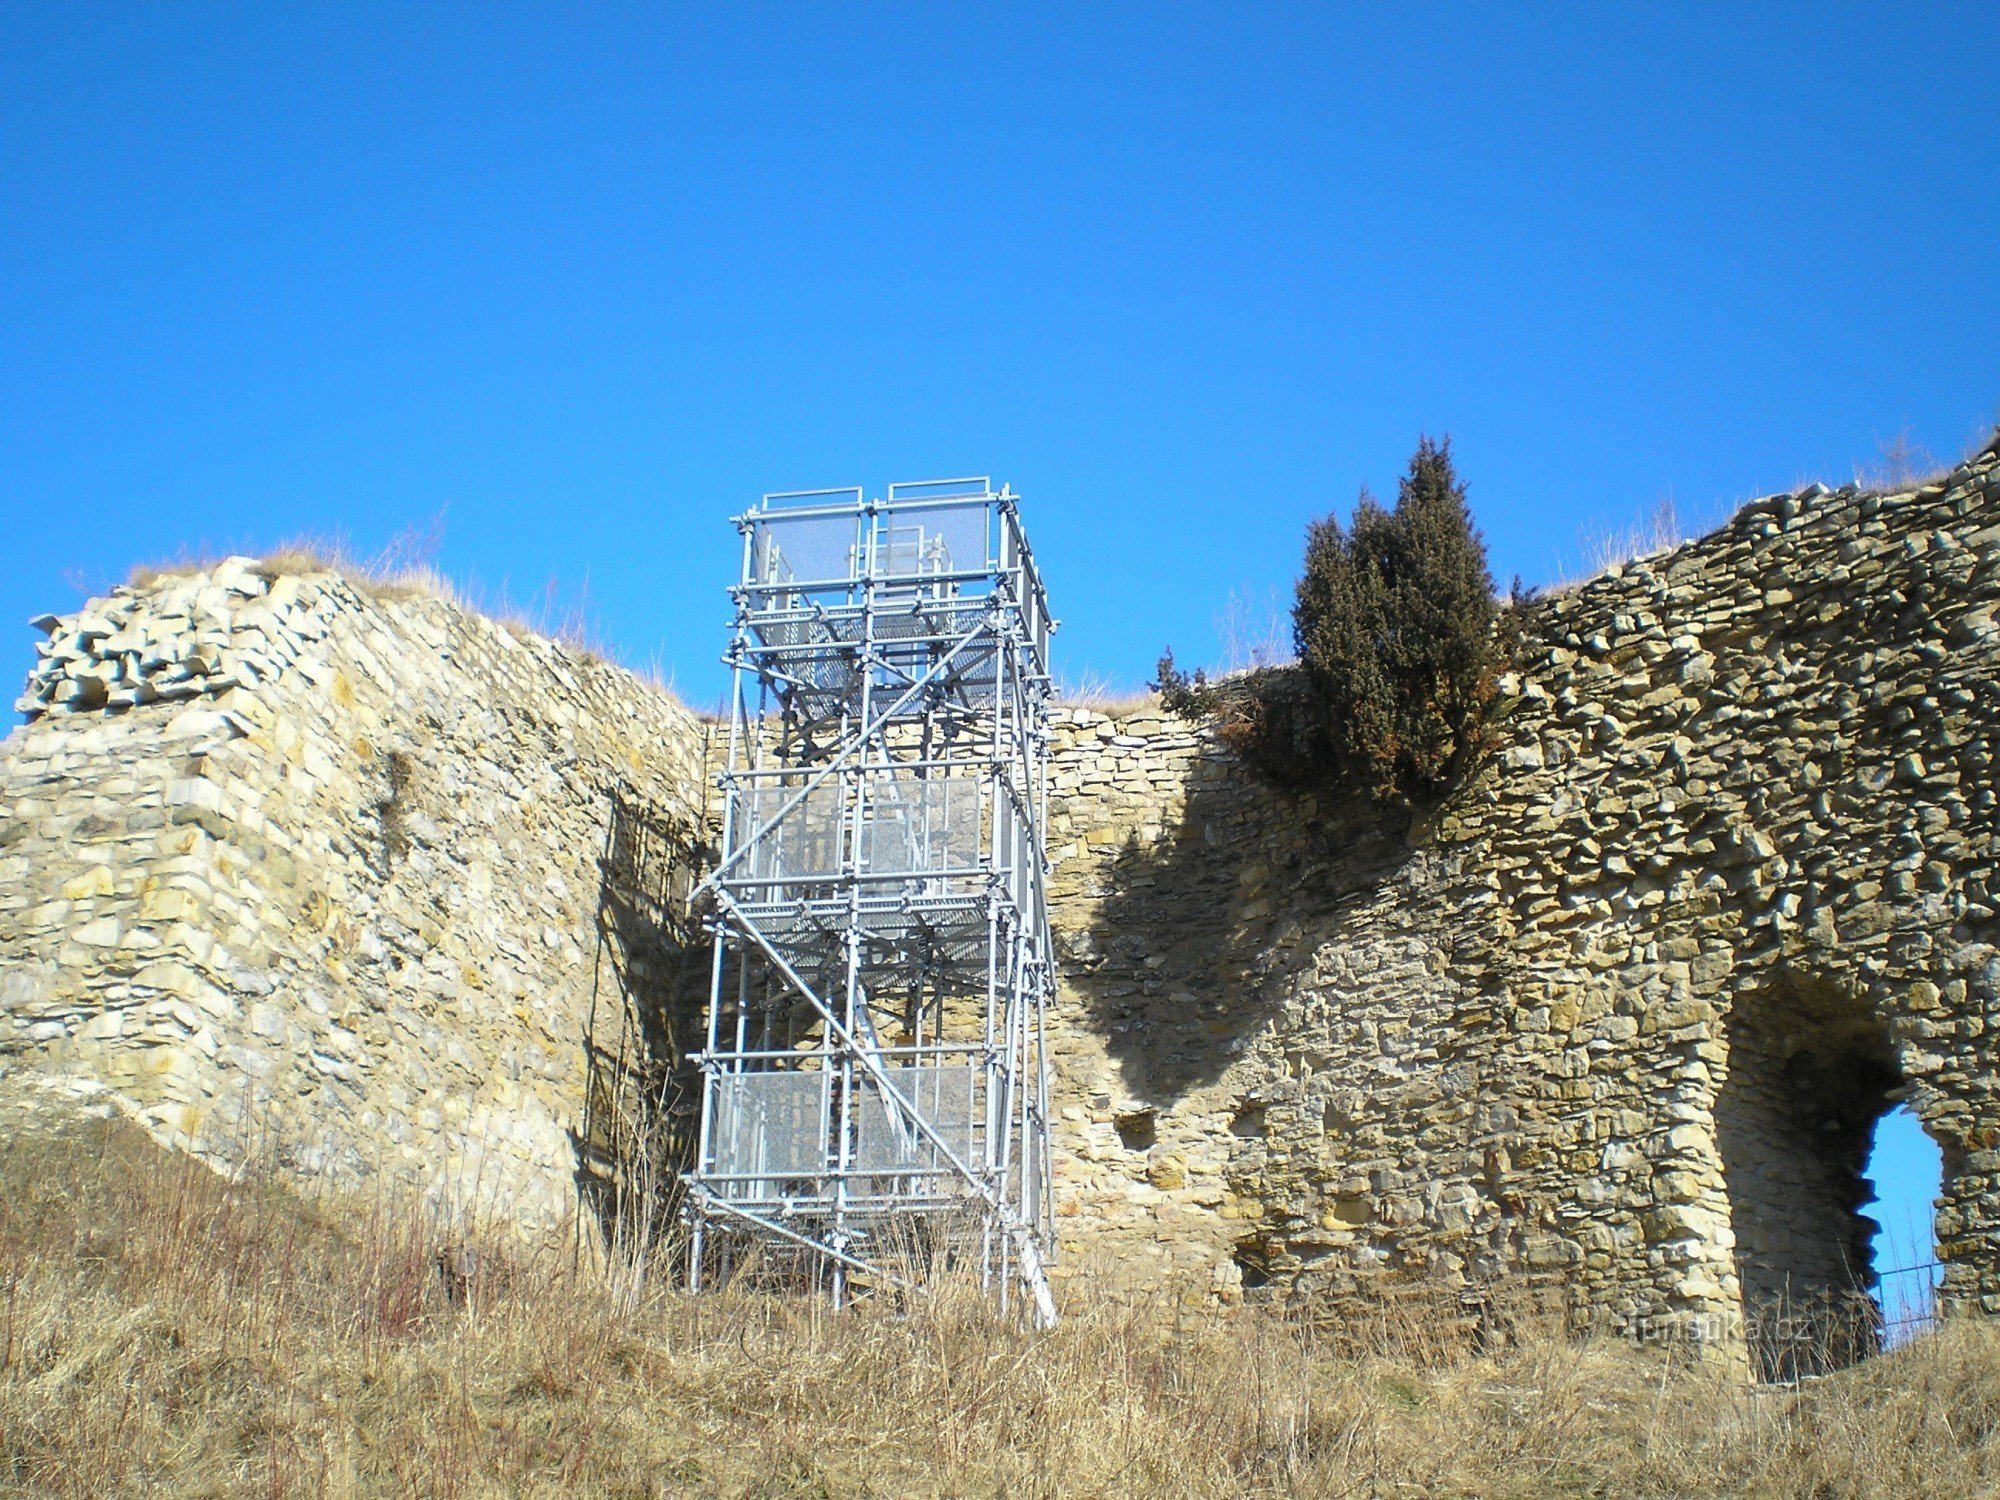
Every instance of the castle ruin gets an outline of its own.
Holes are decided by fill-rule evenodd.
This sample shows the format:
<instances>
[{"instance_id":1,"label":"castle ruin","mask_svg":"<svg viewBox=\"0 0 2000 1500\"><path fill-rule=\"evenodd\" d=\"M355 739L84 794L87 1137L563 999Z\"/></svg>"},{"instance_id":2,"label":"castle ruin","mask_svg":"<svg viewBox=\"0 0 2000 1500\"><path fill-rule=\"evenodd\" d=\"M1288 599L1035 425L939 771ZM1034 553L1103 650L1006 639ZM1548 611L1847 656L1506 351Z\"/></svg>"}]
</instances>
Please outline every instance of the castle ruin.
<instances>
[{"instance_id":1,"label":"castle ruin","mask_svg":"<svg viewBox=\"0 0 2000 1500\"><path fill-rule=\"evenodd\" d=\"M1055 713L1047 837L1060 988L1052 1014L1056 1278L1334 1304L1401 1280L1543 1288L1581 1314L1636 1335L1721 1339L1761 1302L1866 1284L1865 1157L1874 1120L1905 1100L1944 1153L1936 1232L1949 1308L2000 1314L2000 784L2000 448L1934 484L1891 496L1814 488L1752 502L1709 537L1624 566L1539 604L1519 668L1506 679L1494 753L1459 792L1411 826L1352 803L1278 790L1254 777L1210 729L1147 710ZM713 729L620 669L429 597L394 597L327 572L277 573L242 560L127 588L54 619L0 757L0 1060L12 1076L111 1100L172 1146L347 1185L389 1184L455 1210L500 1213L529 1234L566 1232L671 1184L632 1179L633 1147L684 1149L686 1060L700 1022L703 940L687 899L713 852Z\"/></svg>"}]
</instances>

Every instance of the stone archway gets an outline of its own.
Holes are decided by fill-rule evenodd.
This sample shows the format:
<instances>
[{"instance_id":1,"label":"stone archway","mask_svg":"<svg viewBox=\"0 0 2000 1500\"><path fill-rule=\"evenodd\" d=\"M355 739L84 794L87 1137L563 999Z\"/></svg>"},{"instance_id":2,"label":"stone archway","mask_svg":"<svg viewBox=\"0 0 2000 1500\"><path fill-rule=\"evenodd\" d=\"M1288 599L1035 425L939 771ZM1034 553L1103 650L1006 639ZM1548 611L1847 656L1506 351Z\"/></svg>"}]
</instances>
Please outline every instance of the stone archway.
<instances>
[{"instance_id":1,"label":"stone archway","mask_svg":"<svg viewBox=\"0 0 2000 1500\"><path fill-rule=\"evenodd\" d=\"M1872 1197L1866 1171L1875 1123L1896 1103L1906 1082L1887 1028L1862 995L1819 978L1786 974L1764 992L1735 1006L1727 1022L1728 1066L1716 1102L1716 1139L1724 1171L1747 1340L1754 1369L1764 1379L1788 1379L1847 1364L1878 1349L1880 1333L1871 1242L1877 1225L1860 1210Z\"/></svg>"}]
</instances>

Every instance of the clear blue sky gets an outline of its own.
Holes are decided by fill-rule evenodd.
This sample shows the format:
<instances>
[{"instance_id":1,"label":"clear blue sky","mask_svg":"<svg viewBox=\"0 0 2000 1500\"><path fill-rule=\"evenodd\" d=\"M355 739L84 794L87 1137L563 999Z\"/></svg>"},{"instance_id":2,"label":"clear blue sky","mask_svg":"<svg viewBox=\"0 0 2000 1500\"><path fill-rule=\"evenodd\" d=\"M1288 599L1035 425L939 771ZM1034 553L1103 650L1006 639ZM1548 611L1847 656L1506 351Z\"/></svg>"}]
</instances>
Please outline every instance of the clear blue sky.
<instances>
[{"instance_id":1,"label":"clear blue sky","mask_svg":"<svg viewBox=\"0 0 2000 1500\"><path fill-rule=\"evenodd\" d=\"M1989 428L2000 402L2000 6L1446 7L715 6L710 8L0 3L0 640L8 677L29 664L27 614L71 605L144 559L338 531L364 551L443 512L442 566L496 593L589 592L603 637L632 663L661 662L695 703L714 701L734 542L723 518L763 490L976 472L1013 482L1052 583L1063 668L1137 686L1166 642L1188 663L1220 656L1216 618L1232 591L1260 600L1288 586L1306 521L1394 480L1421 432L1451 434L1499 575L1545 581L1577 566L1583 529L1628 521L1668 494L1697 515L1810 478L1846 479L1898 433L1951 460Z\"/></svg>"}]
</instances>

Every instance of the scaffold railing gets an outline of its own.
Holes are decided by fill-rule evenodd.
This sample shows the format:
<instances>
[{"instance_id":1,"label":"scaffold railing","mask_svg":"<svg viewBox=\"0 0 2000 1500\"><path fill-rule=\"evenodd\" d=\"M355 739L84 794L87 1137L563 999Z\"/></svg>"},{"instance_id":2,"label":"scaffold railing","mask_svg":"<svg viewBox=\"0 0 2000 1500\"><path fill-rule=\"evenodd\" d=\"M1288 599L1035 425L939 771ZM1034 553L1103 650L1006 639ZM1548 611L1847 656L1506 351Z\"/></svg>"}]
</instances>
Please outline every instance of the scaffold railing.
<instances>
[{"instance_id":1,"label":"scaffold railing","mask_svg":"<svg viewBox=\"0 0 2000 1500\"><path fill-rule=\"evenodd\" d=\"M711 899L713 940L697 1157L686 1174L690 1285L746 1274L811 1281L837 1301L962 1270L978 1275L1004 1309L1022 1302L1037 1322L1055 1318L1045 1269L1053 1242L1049 1176L1047 1015L1055 980L1044 883L1049 636L1054 624L1012 492L979 478L896 484L874 499L858 488L768 495L736 521L744 542L729 654L732 681L720 859L701 889Z\"/></svg>"}]
</instances>

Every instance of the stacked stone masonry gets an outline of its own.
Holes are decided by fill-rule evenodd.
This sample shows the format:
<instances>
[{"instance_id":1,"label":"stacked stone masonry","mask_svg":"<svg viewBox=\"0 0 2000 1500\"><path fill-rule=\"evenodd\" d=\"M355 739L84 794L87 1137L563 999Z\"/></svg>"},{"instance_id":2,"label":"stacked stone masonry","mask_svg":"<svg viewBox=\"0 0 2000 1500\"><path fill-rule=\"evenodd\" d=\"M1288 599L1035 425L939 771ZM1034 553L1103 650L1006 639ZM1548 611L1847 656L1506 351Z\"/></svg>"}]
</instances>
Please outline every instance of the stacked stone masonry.
<instances>
[{"instance_id":1,"label":"stacked stone masonry","mask_svg":"<svg viewBox=\"0 0 2000 1500\"><path fill-rule=\"evenodd\" d=\"M1063 726L1053 838L1065 956L1066 1203L1079 1243L1114 1244L1123 1265L1210 1270L1217 1289L1264 1283L1296 1297L1351 1295L1382 1274L1538 1283L1631 1331L1727 1336L1748 1304L1842 1291L1867 1279L1864 1165L1870 1126L1895 1098L1907 1099L1946 1158L1937 1230L1948 1302L2000 1313L2000 952L1995 917L1996 757L2000 728L2000 464L1990 452L1940 485L1892 497L1813 489L1752 503L1709 538L1611 572L1540 605L1520 671L1508 678L1496 753L1465 790L1412 827L1259 786L1214 740L1145 714L1114 722L1073 714Z\"/></svg>"},{"instance_id":2,"label":"stacked stone masonry","mask_svg":"<svg viewBox=\"0 0 2000 1500\"><path fill-rule=\"evenodd\" d=\"M1706 1335L1774 1293L1804 1296L1866 1280L1863 1164L1873 1120L1903 1098L1943 1149L1947 1176L1936 1224L1950 1302L2000 1313L2000 930L1994 912L2000 694L2000 461L1991 451L1936 485L1899 496L1813 489L1752 503L1712 535L1543 601L1505 693L1494 752L1458 795L1414 821L1261 783L1210 730L1157 713L1057 712L1049 843L1063 984L1056 1019L1060 1270L1137 1287L1336 1302L1409 1280L1537 1287L1627 1331ZM244 563L123 592L56 622L0 761L0 1030L12 1069L109 1090L163 1137L225 1159L265 1141L296 1171L399 1182L456 1202L488 1195L530 1226L563 1222L587 1168L606 1014L634 992L632 918L670 924L672 902L617 894L621 820L660 831L692 860L706 835L704 725L630 676L432 600L385 601L325 573L276 578Z\"/></svg>"},{"instance_id":3,"label":"stacked stone masonry","mask_svg":"<svg viewBox=\"0 0 2000 1500\"><path fill-rule=\"evenodd\" d=\"M0 1053L9 1063L109 1090L161 1139L224 1162L252 1158L352 1186L378 1181L460 1209L483 1205L541 1230L566 1224L575 1207L592 1044L615 1057L620 997L603 923L608 843L617 808L636 805L698 844L707 731L691 714L623 672L432 598L385 599L328 573L275 577L238 558L205 573L122 590L68 618L37 621L51 633L20 707L34 718L0 749Z\"/></svg>"}]
</instances>

